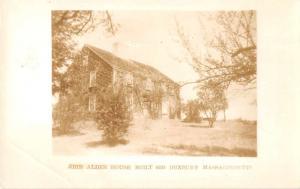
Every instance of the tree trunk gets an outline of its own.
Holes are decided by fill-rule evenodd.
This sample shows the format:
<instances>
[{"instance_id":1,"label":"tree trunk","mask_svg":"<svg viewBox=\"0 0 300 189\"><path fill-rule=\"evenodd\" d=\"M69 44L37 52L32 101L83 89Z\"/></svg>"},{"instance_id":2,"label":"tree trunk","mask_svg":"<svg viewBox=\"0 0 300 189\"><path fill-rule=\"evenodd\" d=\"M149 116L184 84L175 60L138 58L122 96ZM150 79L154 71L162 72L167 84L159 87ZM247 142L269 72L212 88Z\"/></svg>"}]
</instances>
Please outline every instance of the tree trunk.
<instances>
[{"instance_id":1,"label":"tree trunk","mask_svg":"<svg viewBox=\"0 0 300 189\"><path fill-rule=\"evenodd\" d=\"M211 117L209 120L209 127L212 128L213 126L214 121L213 120Z\"/></svg>"},{"instance_id":2,"label":"tree trunk","mask_svg":"<svg viewBox=\"0 0 300 189\"><path fill-rule=\"evenodd\" d=\"M224 123L226 120L226 111L227 110L223 109L223 117L224 115L223 119Z\"/></svg>"}]
</instances>

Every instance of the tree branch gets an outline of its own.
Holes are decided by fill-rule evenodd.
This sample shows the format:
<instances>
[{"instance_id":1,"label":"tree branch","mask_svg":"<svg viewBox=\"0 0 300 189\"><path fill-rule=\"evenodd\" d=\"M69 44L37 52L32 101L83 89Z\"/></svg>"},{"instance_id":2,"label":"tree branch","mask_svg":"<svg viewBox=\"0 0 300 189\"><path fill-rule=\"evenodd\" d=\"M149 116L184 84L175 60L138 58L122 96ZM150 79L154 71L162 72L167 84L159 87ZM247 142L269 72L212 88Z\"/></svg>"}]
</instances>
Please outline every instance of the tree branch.
<instances>
[{"instance_id":1,"label":"tree branch","mask_svg":"<svg viewBox=\"0 0 300 189\"><path fill-rule=\"evenodd\" d=\"M106 10L105 12L107 17L110 29L112 34L115 35L115 31L114 26L113 26L111 17L110 13Z\"/></svg>"},{"instance_id":2,"label":"tree branch","mask_svg":"<svg viewBox=\"0 0 300 189\"><path fill-rule=\"evenodd\" d=\"M85 27L90 21L92 18L92 12L89 13L89 18L88 19L78 31L74 33L77 35L82 32L82 31Z\"/></svg>"},{"instance_id":3,"label":"tree branch","mask_svg":"<svg viewBox=\"0 0 300 189\"><path fill-rule=\"evenodd\" d=\"M248 47L242 48L238 50L231 55L231 57L234 57L241 53L246 52L244 51L255 50L256 48L256 46L252 46Z\"/></svg>"}]
</instances>

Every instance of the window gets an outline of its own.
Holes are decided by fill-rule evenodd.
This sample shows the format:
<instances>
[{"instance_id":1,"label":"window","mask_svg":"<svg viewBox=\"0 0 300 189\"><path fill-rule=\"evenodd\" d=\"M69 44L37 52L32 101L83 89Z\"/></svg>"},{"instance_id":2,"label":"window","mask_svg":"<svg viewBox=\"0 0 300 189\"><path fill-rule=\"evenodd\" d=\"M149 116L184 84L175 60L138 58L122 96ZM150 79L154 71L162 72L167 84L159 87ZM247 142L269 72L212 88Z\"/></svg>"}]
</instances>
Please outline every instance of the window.
<instances>
[{"instance_id":1,"label":"window","mask_svg":"<svg viewBox=\"0 0 300 189\"><path fill-rule=\"evenodd\" d=\"M83 58L83 65L88 65L88 55L84 55Z\"/></svg>"},{"instance_id":2,"label":"window","mask_svg":"<svg viewBox=\"0 0 300 189\"><path fill-rule=\"evenodd\" d=\"M125 84L128 86L133 86L133 78L132 74L128 73L125 75Z\"/></svg>"},{"instance_id":3,"label":"window","mask_svg":"<svg viewBox=\"0 0 300 189\"><path fill-rule=\"evenodd\" d=\"M90 74L90 80L89 87L95 87L96 85L96 71L91 71Z\"/></svg>"},{"instance_id":4,"label":"window","mask_svg":"<svg viewBox=\"0 0 300 189\"><path fill-rule=\"evenodd\" d=\"M167 93L167 88L166 84L162 83L161 85L161 89L163 93Z\"/></svg>"},{"instance_id":5,"label":"window","mask_svg":"<svg viewBox=\"0 0 300 189\"><path fill-rule=\"evenodd\" d=\"M89 106L88 107L90 112L94 112L96 109L96 95L93 95L89 96Z\"/></svg>"},{"instance_id":6,"label":"window","mask_svg":"<svg viewBox=\"0 0 300 189\"><path fill-rule=\"evenodd\" d=\"M152 80L148 78L146 81L145 88L146 90L151 91L152 91L154 87L154 83L151 81Z\"/></svg>"}]
</instances>

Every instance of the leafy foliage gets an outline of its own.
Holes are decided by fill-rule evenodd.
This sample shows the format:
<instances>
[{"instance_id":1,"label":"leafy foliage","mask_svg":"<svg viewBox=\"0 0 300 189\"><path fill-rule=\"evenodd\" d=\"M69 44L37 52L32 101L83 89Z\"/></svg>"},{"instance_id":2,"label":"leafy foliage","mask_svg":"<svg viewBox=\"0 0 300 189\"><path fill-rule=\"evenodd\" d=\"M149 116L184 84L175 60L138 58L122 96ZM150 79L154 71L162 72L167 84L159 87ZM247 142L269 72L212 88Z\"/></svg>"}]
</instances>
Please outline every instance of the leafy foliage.
<instances>
[{"instance_id":1,"label":"leafy foliage","mask_svg":"<svg viewBox=\"0 0 300 189\"><path fill-rule=\"evenodd\" d=\"M124 137L126 137L132 118L131 114L129 110L129 107L126 101L124 93L125 93L125 88L121 87L115 91L110 87L102 90L100 98L98 101L96 110L95 114L95 118L103 130L103 141L109 145L113 146L119 143L123 143L125 141Z\"/></svg>"},{"instance_id":2,"label":"leafy foliage","mask_svg":"<svg viewBox=\"0 0 300 189\"><path fill-rule=\"evenodd\" d=\"M58 102L54 105L53 112L53 119L62 129L62 133L66 133L70 131L72 123L83 118L87 116L84 109L88 108L87 107L87 100L88 89L85 87L87 82L86 78L87 72L87 68L82 65L81 57L78 53L75 59L74 57L74 62L70 65L67 71L61 75L60 86L60 90L58 98Z\"/></svg>"},{"instance_id":3,"label":"leafy foliage","mask_svg":"<svg viewBox=\"0 0 300 189\"><path fill-rule=\"evenodd\" d=\"M87 108L87 95L88 93L87 88L81 86L86 86L87 81L85 80L86 70L81 63L80 57L81 57L75 49L76 45L75 38L84 34L98 26L101 25L105 28L105 31L114 35L116 31L116 27L112 22L112 18L108 11L103 12L83 11L77 11L73 10L67 11L60 11L52 11L52 94L57 95L59 100L53 110L53 116L54 124L58 124L63 133L69 132L72 128L71 126L73 122L87 116L85 111L81 110Z\"/></svg>"},{"instance_id":4,"label":"leafy foliage","mask_svg":"<svg viewBox=\"0 0 300 189\"><path fill-rule=\"evenodd\" d=\"M64 134L69 132L72 129L71 126L73 119L73 118L72 114L62 112L72 112L73 107L70 107L70 104L68 100L66 99L64 99L62 100L54 106L52 115L53 117L54 125L58 126L60 132L64 133Z\"/></svg>"},{"instance_id":5,"label":"leafy foliage","mask_svg":"<svg viewBox=\"0 0 300 189\"><path fill-rule=\"evenodd\" d=\"M92 29L92 25L93 15L91 11L52 11L52 78L53 76L52 83L52 90L54 94L60 90L64 69L65 69L69 66L70 62L74 56L75 48L76 43L75 43L73 38L83 34L89 30Z\"/></svg>"},{"instance_id":6,"label":"leafy foliage","mask_svg":"<svg viewBox=\"0 0 300 189\"><path fill-rule=\"evenodd\" d=\"M213 127L213 125L216 120L216 118L218 111L226 109L228 105L227 102L226 95L225 97L224 89L219 86L219 85L212 81L210 81L206 83L206 87L203 88L203 87L199 90L198 94L200 106L201 109L204 113L209 123L209 127Z\"/></svg>"},{"instance_id":7,"label":"leafy foliage","mask_svg":"<svg viewBox=\"0 0 300 189\"><path fill-rule=\"evenodd\" d=\"M155 86L148 96L147 108L150 115L151 119L155 119L159 118L159 113L160 113L159 109L161 108L162 99L164 95L162 90L157 86Z\"/></svg>"},{"instance_id":8,"label":"leafy foliage","mask_svg":"<svg viewBox=\"0 0 300 189\"><path fill-rule=\"evenodd\" d=\"M70 133L73 129L72 124L77 121L81 120L83 116L82 106L78 103L79 101L79 96L69 95L67 96L63 96L61 97L59 102L54 106L52 115L53 117L54 124L57 125L61 133L64 134Z\"/></svg>"},{"instance_id":9,"label":"leafy foliage","mask_svg":"<svg viewBox=\"0 0 300 189\"><path fill-rule=\"evenodd\" d=\"M200 110L201 107L198 101L199 100L191 100L187 102L188 103L184 105L183 111L185 112L186 116L187 117L183 120L186 122L199 122L197 123L201 122L200 112L201 108Z\"/></svg>"},{"instance_id":10,"label":"leafy foliage","mask_svg":"<svg viewBox=\"0 0 300 189\"><path fill-rule=\"evenodd\" d=\"M106 32L108 32L114 35L116 32L117 28L112 22L111 16L108 11L102 12L97 13L92 11L74 11L76 10L64 11L59 10L55 11L52 11L52 94L59 93L61 88L61 82L63 79L63 74L68 68L72 62L76 54L76 50L75 49L76 45L75 38L82 35L100 25L104 27Z\"/></svg>"}]
</instances>

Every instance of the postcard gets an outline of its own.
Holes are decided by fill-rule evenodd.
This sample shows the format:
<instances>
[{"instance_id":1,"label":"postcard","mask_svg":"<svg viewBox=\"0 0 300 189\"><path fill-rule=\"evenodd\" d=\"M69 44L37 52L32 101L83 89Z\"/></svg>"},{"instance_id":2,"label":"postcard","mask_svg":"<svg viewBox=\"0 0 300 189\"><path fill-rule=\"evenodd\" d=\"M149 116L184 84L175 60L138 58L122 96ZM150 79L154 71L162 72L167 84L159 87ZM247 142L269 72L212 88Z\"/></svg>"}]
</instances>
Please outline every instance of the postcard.
<instances>
[{"instance_id":1,"label":"postcard","mask_svg":"<svg viewBox=\"0 0 300 189\"><path fill-rule=\"evenodd\" d=\"M40 2L30 1L26 2L2 1L3 65L1 70L3 89L1 113L3 125L1 131L0 186L4 188L235 188L294 188L300 186L299 157L299 120L297 116L298 66L297 51L300 47L299 1L223 1L191 1L187 2L131 1L114 2L78 1L73 2L49 0Z\"/></svg>"}]
</instances>

